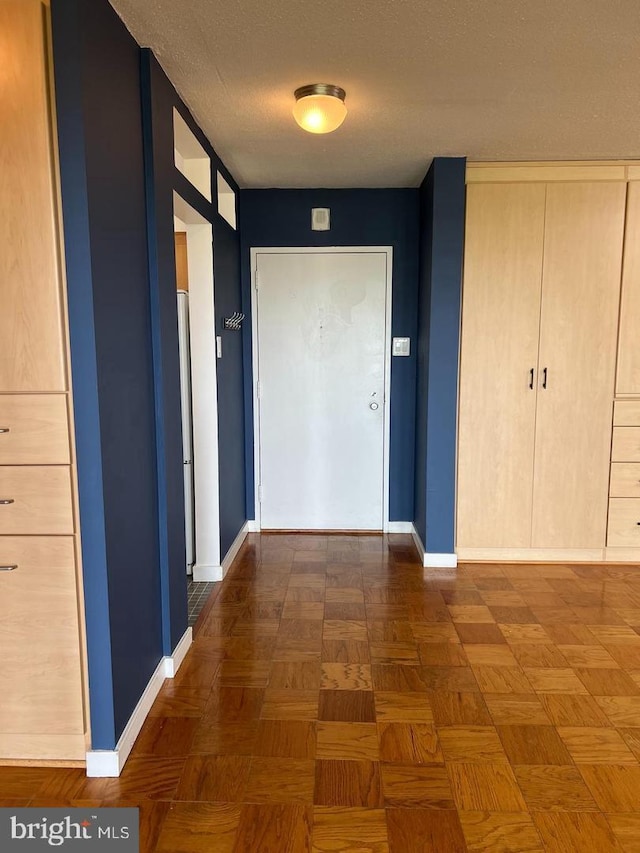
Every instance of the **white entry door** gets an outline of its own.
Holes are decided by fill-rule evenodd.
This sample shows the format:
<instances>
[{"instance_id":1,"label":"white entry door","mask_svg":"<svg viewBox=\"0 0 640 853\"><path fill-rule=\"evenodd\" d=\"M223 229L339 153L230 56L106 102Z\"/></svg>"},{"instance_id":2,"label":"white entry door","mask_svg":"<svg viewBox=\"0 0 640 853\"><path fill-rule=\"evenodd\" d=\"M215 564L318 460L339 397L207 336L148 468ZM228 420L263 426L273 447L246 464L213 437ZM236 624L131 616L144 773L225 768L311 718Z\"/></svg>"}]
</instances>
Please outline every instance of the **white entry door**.
<instances>
[{"instance_id":1,"label":"white entry door","mask_svg":"<svg viewBox=\"0 0 640 853\"><path fill-rule=\"evenodd\" d=\"M259 516L262 529L383 530L385 499L385 377L388 373L386 332L387 326L387 255L386 251L307 251L279 253L256 253L256 309L259 448Z\"/></svg>"}]
</instances>

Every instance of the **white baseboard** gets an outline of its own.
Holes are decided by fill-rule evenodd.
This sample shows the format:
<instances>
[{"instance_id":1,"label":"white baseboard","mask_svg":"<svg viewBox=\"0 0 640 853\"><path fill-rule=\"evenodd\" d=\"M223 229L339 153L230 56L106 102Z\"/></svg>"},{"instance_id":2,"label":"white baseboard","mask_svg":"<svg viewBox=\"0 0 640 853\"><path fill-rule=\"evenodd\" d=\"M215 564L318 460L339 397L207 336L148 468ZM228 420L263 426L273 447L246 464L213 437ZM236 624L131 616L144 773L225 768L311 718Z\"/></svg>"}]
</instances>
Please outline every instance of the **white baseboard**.
<instances>
[{"instance_id":1,"label":"white baseboard","mask_svg":"<svg viewBox=\"0 0 640 853\"><path fill-rule=\"evenodd\" d=\"M417 551L422 564L424 567L424 562L425 550L422 541L418 532L416 529L414 524L412 524L411 534Z\"/></svg>"},{"instance_id":2,"label":"white baseboard","mask_svg":"<svg viewBox=\"0 0 640 853\"><path fill-rule=\"evenodd\" d=\"M240 530L234 541L230 547L226 555L222 561L221 567L222 577L226 575L230 567L238 553L249 531L249 523L247 520Z\"/></svg>"},{"instance_id":3,"label":"white baseboard","mask_svg":"<svg viewBox=\"0 0 640 853\"><path fill-rule=\"evenodd\" d=\"M228 571L233 561L237 555L248 533L260 529L252 527L257 523L254 521L246 521L239 532L220 565L195 564L193 568L193 575L192 580L195 582L217 582L222 580Z\"/></svg>"},{"instance_id":4,"label":"white baseboard","mask_svg":"<svg viewBox=\"0 0 640 853\"><path fill-rule=\"evenodd\" d=\"M251 533L252 532L260 532L261 528L260 526L260 522L256 520L249 520L246 522L247 528L247 532Z\"/></svg>"},{"instance_id":5,"label":"white baseboard","mask_svg":"<svg viewBox=\"0 0 640 853\"><path fill-rule=\"evenodd\" d=\"M412 534L414 527L412 522L408 521L388 521L388 533L408 534Z\"/></svg>"},{"instance_id":6,"label":"white baseboard","mask_svg":"<svg viewBox=\"0 0 640 853\"><path fill-rule=\"evenodd\" d=\"M195 564L193 568L192 580L195 582L214 582L221 581L223 577L222 567L220 565L208 564Z\"/></svg>"},{"instance_id":7,"label":"white baseboard","mask_svg":"<svg viewBox=\"0 0 640 853\"><path fill-rule=\"evenodd\" d=\"M442 553L426 552L421 539L413 523L411 533L419 556L422 562L423 567L428 568L453 568L457 567L457 555L454 553Z\"/></svg>"},{"instance_id":8,"label":"white baseboard","mask_svg":"<svg viewBox=\"0 0 640 853\"><path fill-rule=\"evenodd\" d=\"M455 553L441 553L425 552L423 563L424 567L441 568L456 568L458 563L457 556Z\"/></svg>"},{"instance_id":9,"label":"white baseboard","mask_svg":"<svg viewBox=\"0 0 640 853\"><path fill-rule=\"evenodd\" d=\"M158 664L132 714L114 750L91 750L86 753L86 774L91 778L119 776L128 758L137 737L166 678L174 678L192 642L192 628L188 627L172 655L163 657Z\"/></svg>"},{"instance_id":10,"label":"white baseboard","mask_svg":"<svg viewBox=\"0 0 640 853\"><path fill-rule=\"evenodd\" d=\"M192 629L190 626L185 632L173 652L172 656L167 656L163 658L164 664L164 673L166 678L174 678L184 659L192 643Z\"/></svg>"}]
</instances>

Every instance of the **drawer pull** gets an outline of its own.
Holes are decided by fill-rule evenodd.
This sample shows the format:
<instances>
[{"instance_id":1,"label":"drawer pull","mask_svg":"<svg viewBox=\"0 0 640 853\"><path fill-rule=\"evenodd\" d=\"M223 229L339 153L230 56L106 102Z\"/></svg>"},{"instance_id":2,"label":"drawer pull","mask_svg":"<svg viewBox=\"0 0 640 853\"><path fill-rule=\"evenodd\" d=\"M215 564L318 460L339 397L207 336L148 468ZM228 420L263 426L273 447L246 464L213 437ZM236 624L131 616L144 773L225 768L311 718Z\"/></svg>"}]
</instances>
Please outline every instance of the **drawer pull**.
<instances>
[{"instance_id":1,"label":"drawer pull","mask_svg":"<svg viewBox=\"0 0 640 853\"><path fill-rule=\"evenodd\" d=\"M10 433L10 428L2 427L0 427L0 434Z\"/></svg>"},{"instance_id":2,"label":"drawer pull","mask_svg":"<svg viewBox=\"0 0 640 853\"><path fill-rule=\"evenodd\" d=\"M9 505L14 503L15 502L14 499L0 499L0 505Z\"/></svg>"},{"instance_id":3,"label":"drawer pull","mask_svg":"<svg viewBox=\"0 0 640 853\"><path fill-rule=\"evenodd\" d=\"M10 572L16 570L18 567L17 563L12 565L0 565L0 572Z\"/></svg>"}]
</instances>

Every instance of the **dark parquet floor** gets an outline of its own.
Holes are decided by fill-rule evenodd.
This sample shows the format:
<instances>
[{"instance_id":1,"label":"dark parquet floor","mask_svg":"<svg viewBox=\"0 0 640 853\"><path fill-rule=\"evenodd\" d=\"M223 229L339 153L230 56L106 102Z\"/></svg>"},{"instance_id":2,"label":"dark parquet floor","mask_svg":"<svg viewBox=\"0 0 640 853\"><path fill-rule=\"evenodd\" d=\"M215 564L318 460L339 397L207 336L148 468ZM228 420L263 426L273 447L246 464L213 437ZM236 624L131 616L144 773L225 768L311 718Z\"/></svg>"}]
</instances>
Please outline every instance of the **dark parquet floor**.
<instances>
[{"instance_id":1,"label":"dark parquet floor","mask_svg":"<svg viewBox=\"0 0 640 853\"><path fill-rule=\"evenodd\" d=\"M563 851L640 851L640 568L632 566L466 564L454 569L422 569L409 536L251 535L224 582L217 587L201 616L192 648L174 680L166 681L120 778L87 780L81 769L0 768L0 805L139 805L144 853L305 853L331 851L414 853L426 851Z\"/></svg>"}]
</instances>

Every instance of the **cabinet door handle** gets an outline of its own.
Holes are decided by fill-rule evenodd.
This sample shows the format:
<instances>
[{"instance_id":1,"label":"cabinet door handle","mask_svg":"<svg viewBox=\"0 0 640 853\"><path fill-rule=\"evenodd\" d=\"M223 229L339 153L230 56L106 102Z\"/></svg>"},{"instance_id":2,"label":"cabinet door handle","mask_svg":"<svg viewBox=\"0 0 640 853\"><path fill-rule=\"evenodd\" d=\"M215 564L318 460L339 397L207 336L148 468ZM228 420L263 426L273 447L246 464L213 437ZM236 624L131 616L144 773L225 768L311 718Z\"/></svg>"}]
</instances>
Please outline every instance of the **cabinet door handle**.
<instances>
[{"instance_id":1,"label":"cabinet door handle","mask_svg":"<svg viewBox=\"0 0 640 853\"><path fill-rule=\"evenodd\" d=\"M529 385L529 387L532 391L534 387L534 368L531 368L529 372L530 376Z\"/></svg>"},{"instance_id":2,"label":"cabinet door handle","mask_svg":"<svg viewBox=\"0 0 640 853\"><path fill-rule=\"evenodd\" d=\"M17 563L12 565L0 565L0 572L10 572L16 570L18 567Z\"/></svg>"},{"instance_id":3,"label":"cabinet door handle","mask_svg":"<svg viewBox=\"0 0 640 853\"><path fill-rule=\"evenodd\" d=\"M10 433L10 428L6 427L0 427L0 434Z\"/></svg>"},{"instance_id":4,"label":"cabinet door handle","mask_svg":"<svg viewBox=\"0 0 640 853\"><path fill-rule=\"evenodd\" d=\"M0 499L0 505L9 505L14 503L15 502L14 499Z\"/></svg>"},{"instance_id":5,"label":"cabinet door handle","mask_svg":"<svg viewBox=\"0 0 640 853\"><path fill-rule=\"evenodd\" d=\"M548 372L546 366L543 370L543 381L542 385L543 389L547 389L547 374Z\"/></svg>"}]
</instances>

